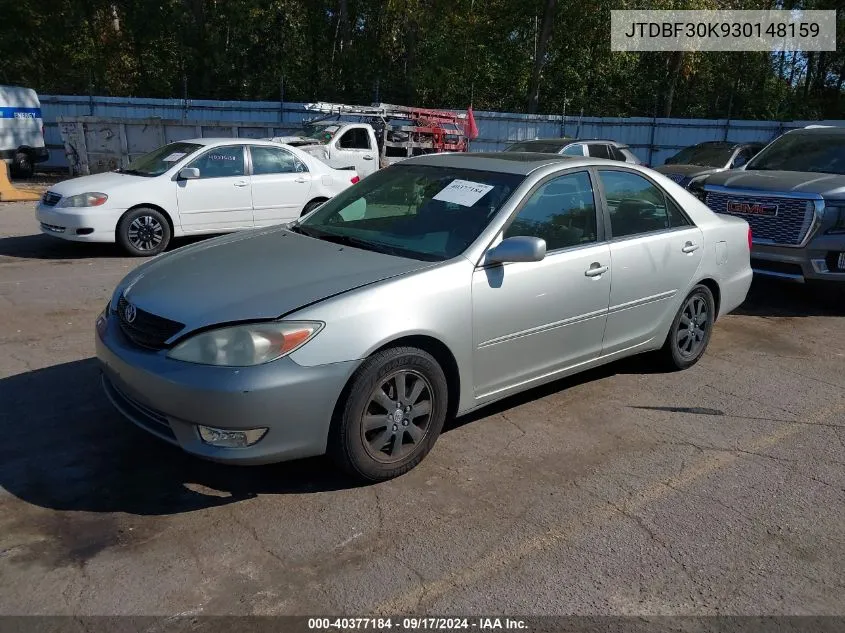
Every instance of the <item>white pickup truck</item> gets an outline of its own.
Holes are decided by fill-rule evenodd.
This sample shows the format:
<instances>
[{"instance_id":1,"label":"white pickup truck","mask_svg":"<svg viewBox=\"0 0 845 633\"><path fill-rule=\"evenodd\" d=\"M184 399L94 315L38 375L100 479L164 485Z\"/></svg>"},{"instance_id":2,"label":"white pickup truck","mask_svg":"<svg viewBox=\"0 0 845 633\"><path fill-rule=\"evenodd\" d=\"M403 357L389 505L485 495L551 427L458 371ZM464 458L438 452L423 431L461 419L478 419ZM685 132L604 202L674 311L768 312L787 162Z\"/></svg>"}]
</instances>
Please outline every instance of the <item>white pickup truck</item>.
<instances>
[{"instance_id":1,"label":"white pickup truck","mask_svg":"<svg viewBox=\"0 0 845 633\"><path fill-rule=\"evenodd\" d=\"M338 169L354 167L359 177L363 178L382 167L381 155L374 128L370 125L363 123L349 123L341 121L326 121L307 124L306 128L298 131L289 136L273 137L273 141L293 146L315 157L332 167ZM388 159L390 163L402 159Z\"/></svg>"}]
</instances>

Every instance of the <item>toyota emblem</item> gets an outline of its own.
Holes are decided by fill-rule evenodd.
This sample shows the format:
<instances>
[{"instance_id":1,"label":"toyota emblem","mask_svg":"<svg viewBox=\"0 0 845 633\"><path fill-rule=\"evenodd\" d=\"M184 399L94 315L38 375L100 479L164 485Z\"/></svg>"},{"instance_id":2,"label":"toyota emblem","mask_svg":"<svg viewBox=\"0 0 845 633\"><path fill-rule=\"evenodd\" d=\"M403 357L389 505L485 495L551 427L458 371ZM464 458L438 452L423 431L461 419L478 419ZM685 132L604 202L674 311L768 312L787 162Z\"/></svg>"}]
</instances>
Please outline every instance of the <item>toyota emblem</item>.
<instances>
[{"instance_id":1,"label":"toyota emblem","mask_svg":"<svg viewBox=\"0 0 845 633\"><path fill-rule=\"evenodd\" d=\"M129 303L128 303L124 311L124 317L126 322L131 324L136 319L137 313L135 306Z\"/></svg>"}]
</instances>

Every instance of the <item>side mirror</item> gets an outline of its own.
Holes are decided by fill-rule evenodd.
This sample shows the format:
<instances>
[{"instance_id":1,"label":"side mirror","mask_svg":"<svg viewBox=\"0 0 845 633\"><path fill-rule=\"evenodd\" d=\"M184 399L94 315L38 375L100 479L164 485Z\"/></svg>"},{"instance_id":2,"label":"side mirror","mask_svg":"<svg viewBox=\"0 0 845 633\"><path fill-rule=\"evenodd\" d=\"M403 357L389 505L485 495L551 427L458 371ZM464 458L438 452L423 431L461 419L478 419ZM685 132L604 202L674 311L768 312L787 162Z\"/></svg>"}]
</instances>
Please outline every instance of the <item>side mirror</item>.
<instances>
[{"instance_id":1,"label":"side mirror","mask_svg":"<svg viewBox=\"0 0 845 633\"><path fill-rule=\"evenodd\" d=\"M546 252L546 241L540 238L525 236L516 236L505 239L496 246L488 251L486 256L485 263L531 262L536 262L544 259Z\"/></svg>"},{"instance_id":2,"label":"side mirror","mask_svg":"<svg viewBox=\"0 0 845 633\"><path fill-rule=\"evenodd\" d=\"M177 177L182 180L200 179L200 171L198 168L190 167L185 167L180 170Z\"/></svg>"}]
</instances>

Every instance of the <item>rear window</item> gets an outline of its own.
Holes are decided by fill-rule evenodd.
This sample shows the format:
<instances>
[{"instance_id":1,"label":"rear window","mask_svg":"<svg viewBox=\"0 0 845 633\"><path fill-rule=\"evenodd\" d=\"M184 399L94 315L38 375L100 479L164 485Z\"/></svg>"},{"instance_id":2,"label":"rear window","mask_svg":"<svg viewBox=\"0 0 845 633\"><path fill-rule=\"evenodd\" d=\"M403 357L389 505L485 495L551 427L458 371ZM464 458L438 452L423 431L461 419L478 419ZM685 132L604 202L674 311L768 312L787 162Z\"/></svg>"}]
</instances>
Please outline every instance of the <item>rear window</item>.
<instances>
[{"instance_id":1,"label":"rear window","mask_svg":"<svg viewBox=\"0 0 845 633\"><path fill-rule=\"evenodd\" d=\"M525 152L548 153L557 154L563 146L565 144L558 143L526 142L519 142L508 147L503 151L510 152Z\"/></svg>"},{"instance_id":2,"label":"rear window","mask_svg":"<svg viewBox=\"0 0 845 633\"><path fill-rule=\"evenodd\" d=\"M845 135L835 134L828 135L818 134L784 134L746 164L746 170L773 170L826 173L841 175L845 175Z\"/></svg>"}]
</instances>

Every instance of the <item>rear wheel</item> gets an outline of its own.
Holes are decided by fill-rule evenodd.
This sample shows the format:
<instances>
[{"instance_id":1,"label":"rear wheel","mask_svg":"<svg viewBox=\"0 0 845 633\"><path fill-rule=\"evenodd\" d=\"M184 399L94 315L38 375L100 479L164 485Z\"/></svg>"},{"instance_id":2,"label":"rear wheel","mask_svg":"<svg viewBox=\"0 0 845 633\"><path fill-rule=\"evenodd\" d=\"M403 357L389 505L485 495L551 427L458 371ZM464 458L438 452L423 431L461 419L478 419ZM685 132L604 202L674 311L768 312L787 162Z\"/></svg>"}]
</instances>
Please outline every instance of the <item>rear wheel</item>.
<instances>
[{"instance_id":1,"label":"rear wheel","mask_svg":"<svg viewBox=\"0 0 845 633\"><path fill-rule=\"evenodd\" d=\"M116 239L119 245L128 253L133 256L152 256L163 252L171 240L171 231L168 221L160 211L149 207L141 207L129 211L120 219L116 231Z\"/></svg>"},{"instance_id":2,"label":"rear wheel","mask_svg":"<svg viewBox=\"0 0 845 633\"><path fill-rule=\"evenodd\" d=\"M715 318L715 303L712 293L709 288L703 285L696 285L683 302L673 322L666 340L660 354L665 365L672 369L685 369L695 364L704 354L710 339Z\"/></svg>"},{"instance_id":3,"label":"rear wheel","mask_svg":"<svg viewBox=\"0 0 845 633\"><path fill-rule=\"evenodd\" d=\"M323 204L327 200L323 199L316 199L318 200L313 200L307 203L303 209L300 218L306 215L315 209Z\"/></svg>"},{"instance_id":4,"label":"rear wheel","mask_svg":"<svg viewBox=\"0 0 845 633\"><path fill-rule=\"evenodd\" d=\"M21 178L28 178L32 176L34 172L34 165L31 156L26 152L17 152L14 157L12 162L11 171L14 176Z\"/></svg>"},{"instance_id":5,"label":"rear wheel","mask_svg":"<svg viewBox=\"0 0 845 633\"><path fill-rule=\"evenodd\" d=\"M420 349L408 347L386 349L367 359L355 374L346 392L345 401L339 404L329 437L329 453L341 467L358 478L370 481L381 481L401 475L416 466L429 452L440 434L447 412L448 388L443 370L431 355Z\"/></svg>"}]
</instances>

